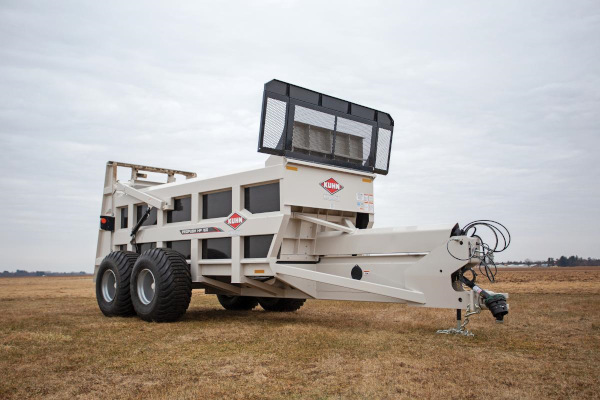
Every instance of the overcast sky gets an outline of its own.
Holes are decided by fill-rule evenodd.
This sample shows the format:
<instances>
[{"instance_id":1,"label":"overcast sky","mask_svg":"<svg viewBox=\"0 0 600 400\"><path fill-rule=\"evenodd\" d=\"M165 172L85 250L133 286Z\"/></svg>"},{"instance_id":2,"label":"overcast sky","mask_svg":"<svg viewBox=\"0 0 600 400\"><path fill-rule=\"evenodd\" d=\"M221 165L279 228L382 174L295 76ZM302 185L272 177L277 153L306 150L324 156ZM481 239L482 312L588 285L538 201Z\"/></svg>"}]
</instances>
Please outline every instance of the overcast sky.
<instances>
[{"instance_id":1,"label":"overcast sky","mask_svg":"<svg viewBox=\"0 0 600 400\"><path fill-rule=\"evenodd\" d=\"M0 270L93 270L105 162L112 160L196 171L201 178L262 165L267 156L256 152L263 83L276 78L391 113L396 123L389 175L375 179L376 227L460 222L486 218L502 221L513 233L513 243L499 260L556 257L561 254L600 257L600 2L594 1L337 2L263 1L250 2L16 1L0 1L0 137L2 170L0 177Z\"/></svg>"}]
</instances>

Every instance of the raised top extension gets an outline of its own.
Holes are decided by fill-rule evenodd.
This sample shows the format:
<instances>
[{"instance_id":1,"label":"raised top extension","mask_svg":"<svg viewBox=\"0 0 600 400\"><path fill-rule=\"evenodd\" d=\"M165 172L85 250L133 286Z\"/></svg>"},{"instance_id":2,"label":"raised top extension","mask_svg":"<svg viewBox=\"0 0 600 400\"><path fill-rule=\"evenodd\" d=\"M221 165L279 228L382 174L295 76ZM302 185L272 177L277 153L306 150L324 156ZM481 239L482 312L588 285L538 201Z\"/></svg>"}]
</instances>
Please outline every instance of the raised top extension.
<instances>
[{"instance_id":1,"label":"raised top extension","mask_svg":"<svg viewBox=\"0 0 600 400\"><path fill-rule=\"evenodd\" d=\"M273 80L265 84L258 151L302 160L383 174L388 174L394 122L390 114L277 80Z\"/></svg>"},{"instance_id":2,"label":"raised top extension","mask_svg":"<svg viewBox=\"0 0 600 400\"><path fill-rule=\"evenodd\" d=\"M115 182L116 178L117 167L131 168L131 180L134 181L140 178L144 178L148 177L143 172L149 172L165 174L167 175L167 182L175 182L175 175L180 175L186 177L186 179L194 178L198 175L196 173L170 169L147 166L141 165L118 162L112 161L108 161L107 166L113 167L113 171Z\"/></svg>"}]
</instances>

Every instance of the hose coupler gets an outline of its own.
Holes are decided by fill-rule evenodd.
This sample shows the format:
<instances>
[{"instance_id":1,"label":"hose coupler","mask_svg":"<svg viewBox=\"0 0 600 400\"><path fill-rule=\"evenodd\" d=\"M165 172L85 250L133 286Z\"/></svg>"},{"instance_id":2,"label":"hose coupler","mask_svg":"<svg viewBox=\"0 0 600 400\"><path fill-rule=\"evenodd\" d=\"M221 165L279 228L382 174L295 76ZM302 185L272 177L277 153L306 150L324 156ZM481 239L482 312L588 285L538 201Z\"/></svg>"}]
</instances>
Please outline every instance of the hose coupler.
<instances>
[{"instance_id":1,"label":"hose coupler","mask_svg":"<svg viewBox=\"0 0 600 400\"><path fill-rule=\"evenodd\" d=\"M503 319L506 314L508 314L508 308L505 296L501 294L493 294L484 299L485 304L487 308L491 311L492 315L496 318L496 322L503 323Z\"/></svg>"},{"instance_id":2,"label":"hose coupler","mask_svg":"<svg viewBox=\"0 0 600 400\"><path fill-rule=\"evenodd\" d=\"M502 323L505 315L508 314L508 307L505 296L501 294L491 294L482 289L474 283L474 281L468 279L461 275L459 279L466 285L479 294L484 300L485 305L491 312L494 317L498 323Z\"/></svg>"}]
</instances>

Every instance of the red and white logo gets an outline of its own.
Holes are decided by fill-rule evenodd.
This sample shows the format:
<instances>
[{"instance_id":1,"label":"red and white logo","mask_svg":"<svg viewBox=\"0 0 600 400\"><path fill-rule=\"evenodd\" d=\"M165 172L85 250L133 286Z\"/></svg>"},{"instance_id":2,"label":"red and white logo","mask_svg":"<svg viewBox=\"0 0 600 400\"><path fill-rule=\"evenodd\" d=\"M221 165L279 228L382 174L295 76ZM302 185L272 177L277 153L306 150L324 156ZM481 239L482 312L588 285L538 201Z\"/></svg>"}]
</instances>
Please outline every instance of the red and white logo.
<instances>
[{"instance_id":1,"label":"red and white logo","mask_svg":"<svg viewBox=\"0 0 600 400\"><path fill-rule=\"evenodd\" d=\"M320 183L320 186L324 188L329 194L334 194L342 190L343 186L338 183L335 179L331 178L327 180Z\"/></svg>"},{"instance_id":2,"label":"red and white logo","mask_svg":"<svg viewBox=\"0 0 600 400\"><path fill-rule=\"evenodd\" d=\"M225 221L225 223L235 230L236 229L246 221L246 219L237 213L234 213L228 217Z\"/></svg>"}]
</instances>

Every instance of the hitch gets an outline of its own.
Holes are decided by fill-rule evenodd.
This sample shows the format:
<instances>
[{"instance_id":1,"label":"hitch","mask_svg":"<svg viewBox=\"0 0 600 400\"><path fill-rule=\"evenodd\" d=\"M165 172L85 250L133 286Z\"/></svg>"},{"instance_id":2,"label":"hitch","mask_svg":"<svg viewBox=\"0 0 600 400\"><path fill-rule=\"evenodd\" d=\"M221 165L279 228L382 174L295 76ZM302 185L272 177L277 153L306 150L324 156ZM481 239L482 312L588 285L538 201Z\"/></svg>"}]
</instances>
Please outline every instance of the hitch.
<instances>
[{"instance_id":1,"label":"hitch","mask_svg":"<svg viewBox=\"0 0 600 400\"><path fill-rule=\"evenodd\" d=\"M461 274L459 278L461 282L466 285L481 296L484 300L485 305L491 312L494 317L498 323L503 323L504 316L508 314L508 307L505 296L501 294L491 294L481 288L475 284L474 279L470 280L465 277Z\"/></svg>"}]
</instances>

